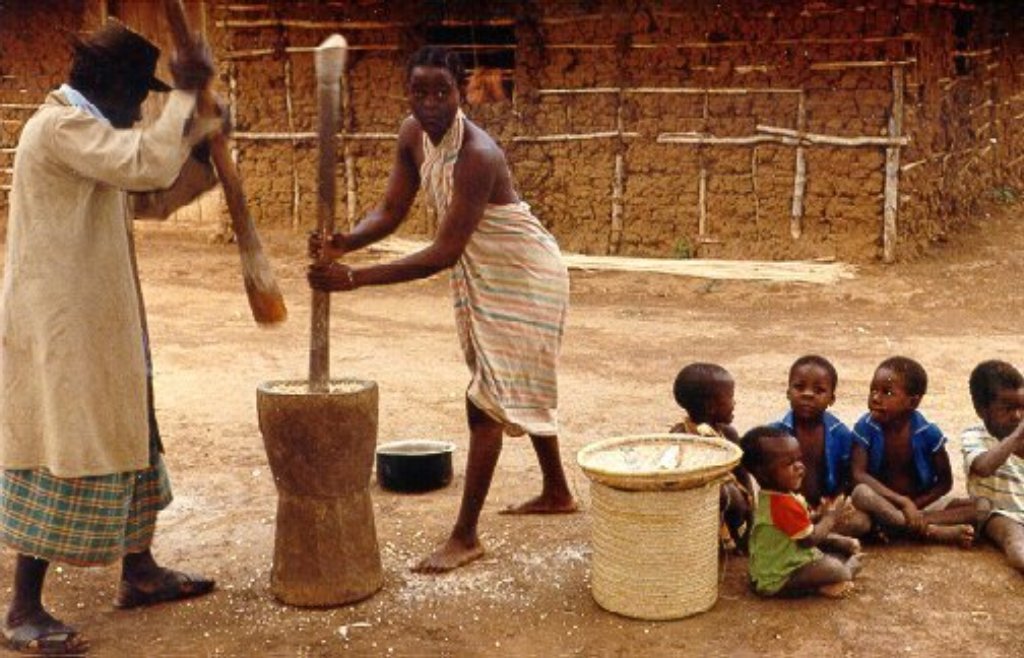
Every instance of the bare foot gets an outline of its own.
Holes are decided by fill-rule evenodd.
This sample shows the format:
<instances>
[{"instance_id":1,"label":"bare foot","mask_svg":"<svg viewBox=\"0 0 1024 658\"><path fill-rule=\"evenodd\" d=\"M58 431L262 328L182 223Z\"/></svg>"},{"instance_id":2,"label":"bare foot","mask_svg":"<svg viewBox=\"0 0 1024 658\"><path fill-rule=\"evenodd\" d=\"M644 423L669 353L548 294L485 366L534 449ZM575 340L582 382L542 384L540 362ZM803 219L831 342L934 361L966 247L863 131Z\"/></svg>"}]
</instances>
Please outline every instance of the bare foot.
<instances>
[{"instance_id":1,"label":"bare foot","mask_svg":"<svg viewBox=\"0 0 1024 658\"><path fill-rule=\"evenodd\" d=\"M818 588L818 593L828 598L840 599L849 596L855 588L853 581L841 581L841 582L825 585Z\"/></svg>"},{"instance_id":2,"label":"bare foot","mask_svg":"<svg viewBox=\"0 0 1024 658\"><path fill-rule=\"evenodd\" d=\"M434 552L421 560L412 568L412 572L423 573L442 573L450 571L467 564L483 556L485 552L483 546L477 541L467 544L450 537L447 541L437 547Z\"/></svg>"},{"instance_id":3,"label":"bare foot","mask_svg":"<svg viewBox=\"0 0 1024 658\"><path fill-rule=\"evenodd\" d=\"M953 543L957 544L962 548L968 549L972 547L975 536L973 527L965 524L958 525L928 525L922 535L927 539L943 543Z\"/></svg>"},{"instance_id":4,"label":"bare foot","mask_svg":"<svg viewBox=\"0 0 1024 658\"><path fill-rule=\"evenodd\" d=\"M854 577L861 571L862 567L861 561L864 555L863 553L858 553L850 556L844 563L848 570L850 571L851 577Z\"/></svg>"},{"instance_id":5,"label":"bare foot","mask_svg":"<svg viewBox=\"0 0 1024 658\"><path fill-rule=\"evenodd\" d=\"M535 514L570 514L578 511L578 507L575 501L571 498L553 497L547 498L543 496L539 496L530 500L518 505L511 505L499 511L499 514L512 515Z\"/></svg>"},{"instance_id":6,"label":"bare foot","mask_svg":"<svg viewBox=\"0 0 1024 658\"><path fill-rule=\"evenodd\" d=\"M862 554L862 545L858 539L851 537L842 536L840 537L830 538L829 542L834 548L848 556L853 556Z\"/></svg>"}]
</instances>

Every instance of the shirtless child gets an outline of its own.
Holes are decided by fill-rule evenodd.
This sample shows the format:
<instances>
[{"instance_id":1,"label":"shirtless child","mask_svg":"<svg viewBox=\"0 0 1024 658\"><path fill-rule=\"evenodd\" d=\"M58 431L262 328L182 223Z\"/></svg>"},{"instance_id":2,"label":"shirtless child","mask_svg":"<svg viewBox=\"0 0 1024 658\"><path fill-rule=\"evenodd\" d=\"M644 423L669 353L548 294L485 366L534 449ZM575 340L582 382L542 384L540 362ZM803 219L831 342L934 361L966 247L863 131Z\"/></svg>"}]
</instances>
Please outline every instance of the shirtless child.
<instances>
[{"instance_id":1,"label":"shirtless child","mask_svg":"<svg viewBox=\"0 0 1024 658\"><path fill-rule=\"evenodd\" d=\"M686 412L686 416L669 431L673 432L715 436L739 444L739 435L731 425L735 406L735 382L727 370L716 364L698 362L689 364L680 370L674 382L673 392L677 404ZM739 465L732 473L733 477L721 486L720 507L723 518L722 544L745 553L750 531L753 525L753 488L750 475Z\"/></svg>"},{"instance_id":2,"label":"shirtless child","mask_svg":"<svg viewBox=\"0 0 1024 658\"><path fill-rule=\"evenodd\" d=\"M856 508L868 514L879 532L908 535L926 541L957 543L966 548L973 543L976 513L972 505L959 505L937 510L935 503L951 489L952 477L945 436L935 424L929 422L917 409L927 389L927 374L919 363L907 357L897 356L885 360L876 369L871 382L868 403L869 411L855 425L851 465L852 477L855 484L851 498Z\"/></svg>"},{"instance_id":3,"label":"shirtless child","mask_svg":"<svg viewBox=\"0 0 1024 658\"><path fill-rule=\"evenodd\" d=\"M985 535L1003 550L1010 564L1024 575L1024 376L1013 366L1006 362L993 360L980 363L971 374L969 384L973 405L984 425L967 429L962 436L962 448L967 478L967 490L975 504L983 511L984 519L981 526Z\"/></svg>"}]
</instances>

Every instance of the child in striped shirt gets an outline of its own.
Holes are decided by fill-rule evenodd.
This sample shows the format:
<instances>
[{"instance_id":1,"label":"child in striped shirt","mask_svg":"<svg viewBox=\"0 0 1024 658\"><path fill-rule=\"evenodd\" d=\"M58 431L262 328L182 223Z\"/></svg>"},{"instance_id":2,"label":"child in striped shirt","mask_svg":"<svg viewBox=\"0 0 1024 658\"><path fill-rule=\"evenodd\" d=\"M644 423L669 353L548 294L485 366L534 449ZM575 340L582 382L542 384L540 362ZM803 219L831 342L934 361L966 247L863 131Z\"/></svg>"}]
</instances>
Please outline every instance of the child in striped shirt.
<instances>
[{"instance_id":1,"label":"child in striped shirt","mask_svg":"<svg viewBox=\"0 0 1024 658\"><path fill-rule=\"evenodd\" d=\"M696 362L684 366L678 373L673 385L673 394L677 403L686 413L682 421L673 426L670 432L719 437L739 444L739 435L732 425L735 405L735 382L731 374L722 366L710 363ZM753 485L750 475L739 465L720 489L720 510L722 518L720 529L720 546L726 550L746 553L749 535L753 525Z\"/></svg>"},{"instance_id":2,"label":"child in striped shirt","mask_svg":"<svg viewBox=\"0 0 1024 658\"><path fill-rule=\"evenodd\" d=\"M976 366L970 377L969 384L973 406L983 425L966 429L962 435L962 446L968 493L978 506L989 511L982 527L984 534L1003 550L1011 566L1024 574L1024 377L1012 364L991 359Z\"/></svg>"}]
</instances>

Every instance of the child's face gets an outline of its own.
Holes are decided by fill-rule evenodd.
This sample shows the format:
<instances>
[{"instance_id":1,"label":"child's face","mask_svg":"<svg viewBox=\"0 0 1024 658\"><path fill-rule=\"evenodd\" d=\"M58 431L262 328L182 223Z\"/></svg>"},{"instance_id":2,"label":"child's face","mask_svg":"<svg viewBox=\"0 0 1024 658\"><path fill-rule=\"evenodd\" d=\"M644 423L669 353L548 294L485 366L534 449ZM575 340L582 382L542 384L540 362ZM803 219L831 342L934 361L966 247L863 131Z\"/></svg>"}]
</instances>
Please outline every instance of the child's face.
<instances>
[{"instance_id":1,"label":"child's face","mask_svg":"<svg viewBox=\"0 0 1024 658\"><path fill-rule=\"evenodd\" d=\"M730 378L716 381L713 394L707 401L705 409L706 417L706 422L712 425L724 425L731 424L734 416L735 402L734 398L735 388L734 380Z\"/></svg>"},{"instance_id":2,"label":"child's face","mask_svg":"<svg viewBox=\"0 0 1024 658\"><path fill-rule=\"evenodd\" d=\"M799 491L805 474L805 466L802 461L801 449L797 440L791 436L761 439L765 441L764 450L766 462L761 472L759 479L763 487L778 491Z\"/></svg>"},{"instance_id":3,"label":"child's face","mask_svg":"<svg viewBox=\"0 0 1024 658\"><path fill-rule=\"evenodd\" d=\"M835 399L833 383L829 372L818 364L806 363L799 366L792 371L787 390L787 398L790 403L794 418L805 420L811 420L820 419L825 410L834 403Z\"/></svg>"},{"instance_id":4,"label":"child's face","mask_svg":"<svg viewBox=\"0 0 1024 658\"><path fill-rule=\"evenodd\" d=\"M889 368L879 368L875 372L870 385L868 404L872 419L881 424L902 418L918 407L920 400L919 394L911 396L907 393L903 376Z\"/></svg>"},{"instance_id":5,"label":"child's face","mask_svg":"<svg viewBox=\"0 0 1024 658\"><path fill-rule=\"evenodd\" d=\"M1024 417L1024 388L1019 389L1005 388L999 391L996 398L989 405L977 411L989 433L995 438L1002 439L1009 435L1021 422Z\"/></svg>"}]
</instances>

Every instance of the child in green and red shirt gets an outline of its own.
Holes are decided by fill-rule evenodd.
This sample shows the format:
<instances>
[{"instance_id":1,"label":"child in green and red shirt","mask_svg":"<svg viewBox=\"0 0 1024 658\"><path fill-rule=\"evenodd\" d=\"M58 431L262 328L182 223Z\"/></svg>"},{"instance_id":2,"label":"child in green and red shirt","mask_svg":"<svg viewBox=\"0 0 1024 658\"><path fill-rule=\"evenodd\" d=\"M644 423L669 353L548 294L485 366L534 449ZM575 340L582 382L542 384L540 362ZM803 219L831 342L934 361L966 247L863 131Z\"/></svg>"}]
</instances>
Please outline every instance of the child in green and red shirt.
<instances>
[{"instance_id":1,"label":"child in green and red shirt","mask_svg":"<svg viewBox=\"0 0 1024 658\"><path fill-rule=\"evenodd\" d=\"M812 522L806 501L799 493L806 469L802 461L800 443L784 430L776 427L762 426L748 431L741 440L743 455L741 463L754 477L760 486L750 543L749 569L751 584L756 592L766 596L815 592L831 597L845 596L852 590L854 577L860 568L860 544L856 539L830 532L845 502L843 497L824 503L818 523ZM843 554L843 558L821 552L818 546Z\"/></svg>"}]
</instances>

